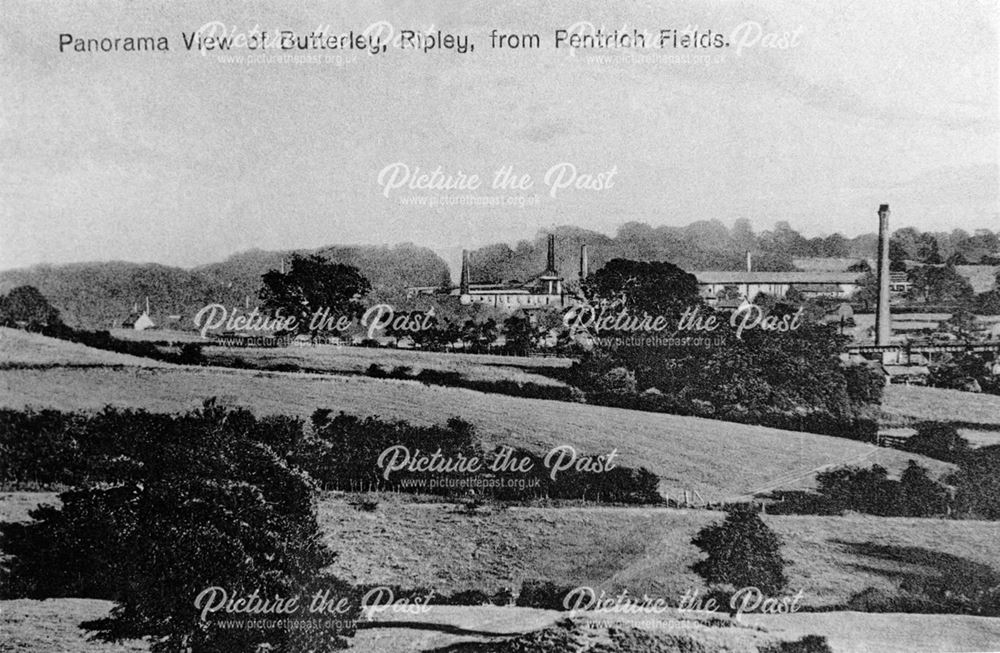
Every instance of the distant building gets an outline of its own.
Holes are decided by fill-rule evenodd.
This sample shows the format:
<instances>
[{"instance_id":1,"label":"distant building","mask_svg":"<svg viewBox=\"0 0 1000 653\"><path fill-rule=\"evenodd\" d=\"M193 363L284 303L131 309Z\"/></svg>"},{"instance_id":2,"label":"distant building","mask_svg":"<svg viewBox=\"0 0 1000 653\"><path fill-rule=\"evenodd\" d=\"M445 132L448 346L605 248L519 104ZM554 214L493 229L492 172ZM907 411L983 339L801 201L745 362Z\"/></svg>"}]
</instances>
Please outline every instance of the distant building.
<instances>
[{"instance_id":1,"label":"distant building","mask_svg":"<svg viewBox=\"0 0 1000 653\"><path fill-rule=\"evenodd\" d=\"M149 312L150 311L148 298L147 296L145 310L141 313L138 312L138 304L134 305L132 313L121 324L121 328L132 329L139 331L149 329L156 326L150 317Z\"/></svg>"},{"instance_id":2,"label":"distant building","mask_svg":"<svg viewBox=\"0 0 1000 653\"><path fill-rule=\"evenodd\" d=\"M806 298L821 297L828 297L840 299L848 299L859 289L859 280L865 274L861 272L809 272L803 271L787 272L727 271L697 271L691 273L696 277L702 297L711 304L716 304L722 296L732 295L734 291L751 303L761 293L776 297L784 297L792 287Z\"/></svg>"},{"instance_id":3,"label":"distant building","mask_svg":"<svg viewBox=\"0 0 1000 653\"><path fill-rule=\"evenodd\" d=\"M889 281L890 295L897 296L905 295L911 288L913 284L909 279L907 272L890 272L890 283Z\"/></svg>"},{"instance_id":4,"label":"distant building","mask_svg":"<svg viewBox=\"0 0 1000 653\"><path fill-rule=\"evenodd\" d=\"M408 289L408 296L444 294L458 297L463 305L482 304L511 312L552 307L558 308L576 305L580 300L578 295L567 290L564 280L556 269L555 254L555 236L550 234L547 243L547 266L539 275L525 282L514 281L503 283L478 283L473 281L473 266L469 252L463 249L460 283L457 288L423 287L412 287ZM585 245L581 246L580 277L585 278L588 273L587 250Z\"/></svg>"},{"instance_id":5,"label":"distant building","mask_svg":"<svg viewBox=\"0 0 1000 653\"><path fill-rule=\"evenodd\" d=\"M792 263L798 270L814 272L846 272L852 267L867 264L870 269L875 269L875 260L873 259L842 257L805 257L792 259Z\"/></svg>"}]
</instances>

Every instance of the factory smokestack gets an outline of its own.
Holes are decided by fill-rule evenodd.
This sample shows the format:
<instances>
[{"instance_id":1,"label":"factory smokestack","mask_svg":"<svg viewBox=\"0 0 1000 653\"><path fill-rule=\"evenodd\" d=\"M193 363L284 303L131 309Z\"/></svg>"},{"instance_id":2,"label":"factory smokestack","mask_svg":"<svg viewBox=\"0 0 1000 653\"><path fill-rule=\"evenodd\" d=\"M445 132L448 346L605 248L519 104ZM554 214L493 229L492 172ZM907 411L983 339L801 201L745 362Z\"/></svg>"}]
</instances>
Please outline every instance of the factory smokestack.
<instances>
[{"instance_id":1,"label":"factory smokestack","mask_svg":"<svg viewBox=\"0 0 1000 653\"><path fill-rule=\"evenodd\" d=\"M555 271L555 238L554 234L548 234L547 251L547 264L546 271Z\"/></svg>"},{"instance_id":2,"label":"factory smokestack","mask_svg":"<svg viewBox=\"0 0 1000 653\"><path fill-rule=\"evenodd\" d=\"M890 304L890 279L889 240L890 236L888 223L890 212L888 204L882 204L878 209L879 223L878 258L877 262L878 292L876 320L876 345L890 345L891 327Z\"/></svg>"},{"instance_id":3,"label":"factory smokestack","mask_svg":"<svg viewBox=\"0 0 1000 653\"><path fill-rule=\"evenodd\" d=\"M750 250L746 250L746 272L752 272L752 254Z\"/></svg>"},{"instance_id":4,"label":"factory smokestack","mask_svg":"<svg viewBox=\"0 0 1000 653\"><path fill-rule=\"evenodd\" d=\"M462 253L462 263L460 281L460 294L465 295L469 294L471 281L471 273L469 259L469 251L463 248Z\"/></svg>"},{"instance_id":5,"label":"factory smokestack","mask_svg":"<svg viewBox=\"0 0 1000 653\"><path fill-rule=\"evenodd\" d=\"M579 275L581 279L586 279L589 273L589 266L587 245L582 243L580 251L580 268Z\"/></svg>"}]
</instances>

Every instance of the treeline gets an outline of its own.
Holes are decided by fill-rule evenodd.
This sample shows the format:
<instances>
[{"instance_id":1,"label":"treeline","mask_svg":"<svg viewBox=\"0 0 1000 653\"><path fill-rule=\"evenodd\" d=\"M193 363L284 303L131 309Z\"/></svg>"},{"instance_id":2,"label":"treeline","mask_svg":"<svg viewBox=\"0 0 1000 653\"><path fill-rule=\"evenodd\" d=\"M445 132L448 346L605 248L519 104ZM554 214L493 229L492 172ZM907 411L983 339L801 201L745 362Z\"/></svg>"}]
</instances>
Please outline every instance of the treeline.
<instances>
[{"instance_id":1,"label":"treeline","mask_svg":"<svg viewBox=\"0 0 1000 653\"><path fill-rule=\"evenodd\" d=\"M875 259L878 239L876 232L849 238L839 233L808 239L782 220L773 229L756 232L748 219L738 219L729 227L717 219L697 221L682 227L654 226L638 222L625 223L613 236L570 226L556 228L557 269L567 279L577 279L580 245L587 244L590 269L595 270L617 257L645 261L668 260L687 270L745 270L745 251L753 251L754 269L764 271L789 271L795 269L793 259L815 257ZM910 260L929 263L980 264L1000 265L1000 234L982 228L971 234L958 228L949 232L924 232L908 227L894 232L891 241L893 260ZM513 279L527 280L537 275L545 267L546 235L540 233L532 240L522 240L514 245L494 244L473 251L473 281L495 282Z\"/></svg>"},{"instance_id":2,"label":"treeline","mask_svg":"<svg viewBox=\"0 0 1000 653\"><path fill-rule=\"evenodd\" d=\"M928 421L916 424L916 434L908 438L902 448L906 451L957 465L957 470L947 475L940 482L931 478L927 469L911 460L898 480L889 478L887 469L876 464L869 468L843 467L818 474L816 491L783 491L774 493L773 497L780 500L769 510L776 513L793 514L840 514L848 510L883 516L936 517L995 520L1000 519L1000 444L973 449L952 424Z\"/></svg>"},{"instance_id":3,"label":"treeline","mask_svg":"<svg viewBox=\"0 0 1000 653\"><path fill-rule=\"evenodd\" d=\"M657 477L647 470L616 466L600 471L563 470L553 478L543 456L517 447L509 452L510 459L531 463L516 470L489 471L498 451L485 451L472 425L454 417L444 425L418 426L402 421L386 421L373 417L363 419L327 410L316 410L307 426L301 419L282 416L257 417L243 409L222 410L209 401L201 412L175 415L109 407L97 413L67 412L52 410L0 410L0 485L9 489L41 489L123 483L143 473L141 460L154 442L182 428L201 430L214 426L223 430L231 430L269 447L295 468L305 471L324 489L348 491L393 491L459 497L474 495L502 500L575 499L600 502L645 504L662 502ZM476 457L483 463L478 471L461 469L438 472L399 470L386 477L379 458L391 447L403 448L415 457L437 453L441 460L468 460ZM581 452L579 458L596 459Z\"/></svg>"},{"instance_id":4,"label":"treeline","mask_svg":"<svg viewBox=\"0 0 1000 653\"><path fill-rule=\"evenodd\" d=\"M291 252L252 250L231 257L222 262L191 269L154 264L138 264L118 261L61 265L42 265L0 272L0 292L19 286L30 285L40 290L61 313L65 322L74 327L86 329L106 329L119 326L137 306L141 310L148 296L153 321L158 325L189 328L196 312L207 304L220 303L229 307L243 307L248 297L252 305L256 305L262 275L269 270L279 270ZM414 285L437 285L451 278L446 262L431 250L410 244L391 246L326 247L314 251L327 260L349 264L357 268L371 283L373 295L379 299L404 296L406 287Z\"/></svg>"}]
</instances>

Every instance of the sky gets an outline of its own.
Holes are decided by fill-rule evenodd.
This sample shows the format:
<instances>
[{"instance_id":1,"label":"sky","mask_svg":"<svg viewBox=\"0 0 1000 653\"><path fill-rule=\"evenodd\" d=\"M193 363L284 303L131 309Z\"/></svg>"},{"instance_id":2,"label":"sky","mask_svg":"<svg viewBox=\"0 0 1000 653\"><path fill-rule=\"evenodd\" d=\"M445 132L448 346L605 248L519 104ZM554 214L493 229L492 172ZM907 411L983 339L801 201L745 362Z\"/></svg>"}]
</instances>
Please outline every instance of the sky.
<instances>
[{"instance_id":1,"label":"sky","mask_svg":"<svg viewBox=\"0 0 1000 653\"><path fill-rule=\"evenodd\" d=\"M120 260L190 266L221 260L240 250L411 242L430 247L454 263L461 248L524 239L558 225L574 225L610 234L627 221L680 226L696 220L749 218L759 231L783 220L807 235L874 232L878 204L891 204L893 225L926 230L999 228L998 2L985 0L784 2L780 1L574 2L331 2L285 7L285 3L253 1L236 6L210 2L75 2L0 0L0 270L43 263ZM225 25L227 34L285 30L398 34L404 29L469 35L475 51L322 51L316 60L279 60L280 52L203 53L185 51L182 35L212 24ZM704 50L576 50L553 47L555 29L586 30L580 25L656 34L666 28L723 34L730 47ZM59 52L60 34L81 38L167 36L170 52ZM390 185L437 169L453 180L478 174L479 188L415 189ZM490 31L541 36L540 49L491 49ZM493 188L494 174L504 168L531 180L528 188Z\"/></svg>"}]
</instances>

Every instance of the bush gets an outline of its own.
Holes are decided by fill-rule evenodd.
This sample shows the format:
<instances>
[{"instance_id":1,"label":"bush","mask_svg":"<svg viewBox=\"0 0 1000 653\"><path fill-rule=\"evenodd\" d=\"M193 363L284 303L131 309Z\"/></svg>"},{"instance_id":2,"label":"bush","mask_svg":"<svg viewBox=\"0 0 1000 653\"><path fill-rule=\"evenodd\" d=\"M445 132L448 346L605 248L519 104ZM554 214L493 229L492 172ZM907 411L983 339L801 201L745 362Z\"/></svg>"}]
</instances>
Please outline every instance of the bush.
<instances>
[{"instance_id":1,"label":"bush","mask_svg":"<svg viewBox=\"0 0 1000 653\"><path fill-rule=\"evenodd\" d=\"M900 494L899 503L901 516L927 517L948 513L950 499L948 489L930 478L927 469L920 466L914 461L910 460L901 477L899 485Z\"/></svg>"},{"instance_id":2,"label":"bush","mask_svg":"<svg viewBox=\"0 0 1000 653\"><path fill-rule=\"evenodd\" d=\"M798 640L781 642L766 646L761 649L761 653L833 653L833 649L830 647L826 638L818 635L808 635Z\"/></svg>"},{"instance_id":3,"label":"bush","mask_svg":"<svg viewBox=\"0 0 1000 653\"><path fill-rule=\"evenodd\" d=\"M636 378L632 371L623 367L615 367L606 372L597 379L595 385L595 390L600 394L615 396L627 396L634 395L637 390Z\"/></svg>"},{"instance_id":4,"label":"bush","mask_svg":"<svg viewBox=\"0 0 1000 653\"><path fill-rule=\"evenodd\" d=\"M899 481L889 480L886 468L874 464L870 469L850 467L843 467L817 474L818 491L825 505L835 507L837 511L850 510L884 516L907 516L922 517L937 516L949 513L950 497L948 488L930 478L927 470L911 460Z\"/></svg>"},{"instance_id":5,"label":"bush","mask_svg":"<svg viewBox=\"0 0 1000 653\"><path fill-rule=\"evenodd\" d=\"M749 506L734 506L721 524L713 524L705 527L693 538L692 543L707 554L707 558L694 564L691 568L710 584L730 586L734 588L755 587L765 594L776 595L788 584L784 572L785 561L780 554L781 540L760 518L756 510Z\"/></svg>"},{"instance_id":6,"label":"bush","mask_svg":"<svg viewBox=\"0 0 1000 653\"><path fill-rule=\"evenodd\" d=\"M1000 520L1000 444L977 448L959 463L959 470L947 478L947 481L956 487L955 505L959 514L968 518L979 519Z\"/></svg>"},{"instance_id":7,"label":"bush","mask_svg":"<svg viewBox=\"0 0 1000 653\"><path fill-rule=\"evenodd\" d=\"M334 557L322 540L314 509L312 481L266 444L268 425L244 411L226 411L207 401L203 409L179 416L132 413L133 421L113 412L103 414L103 426L118 425L108 436L137 436L139 442L127 451L131 464L121 466L104 483L62 493L63 508L42 507L30 513L34 522L0 525L6 553L13 555L8 583L17 597L83 596L117 601L110 617L84 625L105 641L151 637L154 651L209 650L251 650L264 643L283 651L340 649L352 627L338 628L324 620L322 629L229 629L203 622L193 601L207 587L221 587L232 596L246 597L256 590L261 597L304 595L319 587L347 594L350 587L323 573Z\"/></svg>"},{"instance_id":8,"label":"bush","mask_svg":"<svg viewBox=\"0 0 1000 653\"><path fill-rule=\"evenodd\" d=\"M873 465L870 469L843 467L819 473L817 477L818 491L840 510L851 510L885 516L899 514L899 493L897 485L888 479L888 471L879 465Z\"/></svg>"},{"instance_id":9,"label":"bush","mask_svg":"<svg viewBox=\"0 0 1000 653\"><path fill-rule=\"evenodd\" d=\"M565 602L566 596L575 588L571 586L561 586L547 580L533 580L525 580L514 604L519 607L529 607L543 609L563 611L567 609Z\"/></svg>"},{"instance_id":10,"label":"bush","mask_svg":"<svg viewBox=\"0 0 1000 653\"><path fill-rule=\"evenodd\" d=\"M928 421L916 424L916 434L908 438L903 446L903 450L948 462L959 462L970 450L969 442L960 436L955 426L947 423Z\"/></svg>"}]
</instances>

